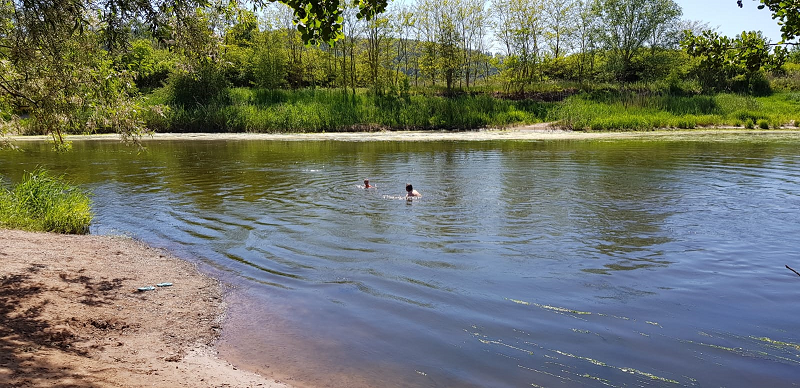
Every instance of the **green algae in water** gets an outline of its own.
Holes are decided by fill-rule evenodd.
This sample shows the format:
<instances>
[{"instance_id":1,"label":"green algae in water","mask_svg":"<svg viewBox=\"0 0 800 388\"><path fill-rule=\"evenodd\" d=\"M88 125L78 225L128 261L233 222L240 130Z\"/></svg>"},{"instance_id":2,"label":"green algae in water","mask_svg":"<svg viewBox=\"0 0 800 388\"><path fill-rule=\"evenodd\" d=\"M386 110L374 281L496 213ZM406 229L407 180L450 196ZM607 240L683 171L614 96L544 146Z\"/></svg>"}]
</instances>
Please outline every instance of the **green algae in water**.
<instances>
[{"instance_id":1,"label":"green algae in water","mask_svg":"<svg viewBox=\"0 0 800 388\"><path fill-rule=\"evenodd\" d=\"M774 345L782 347L788 347L793 348L797 350L800 350L800 345L798 344L786 342L775 340L773 340L767 337L756 337L750 336L749 338L759 341L767 343L771 345Z\"/></svg>"},{"instance_id":2,"label":"green algae in water","mask_svg":"<svg viewBox=\"0 0 800 388\"><path fill-rule=\"evenodd\" d=\"M551 351L564 356L586 361L594 365L615 369L627 373L642 376L651 379L673 384L681 384L678 381L658 376L651 373L641 371L634 368L624 367L617 367L592 358L579 356L558 350L551 349Z\"/></svg>"}]
</instances>

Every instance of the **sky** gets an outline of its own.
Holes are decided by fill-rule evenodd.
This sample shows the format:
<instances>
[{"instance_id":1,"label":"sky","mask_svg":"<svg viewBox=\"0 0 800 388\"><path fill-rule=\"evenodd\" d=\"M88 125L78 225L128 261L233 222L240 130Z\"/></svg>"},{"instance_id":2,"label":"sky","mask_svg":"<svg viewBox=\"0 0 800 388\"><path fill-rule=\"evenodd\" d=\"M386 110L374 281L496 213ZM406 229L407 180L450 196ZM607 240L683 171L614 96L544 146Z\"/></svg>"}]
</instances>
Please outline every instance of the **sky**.
<instances>
[{"instance_id":1,"label":"sky","mask_svg":"<svg viewBox=\"0 0 800 388\"><path fill-rule=\"evenodd\" d=\"M696 20L707 22L710 28L715 28L721 34L733 37L744 31L760 31L773 42L778 42L781 38L780 27L775 20L771 19L771 13L768 9L760 10L756 7L761 3L751 0L743 0L743 8L738 8L735 0L674 0L683 10L683 19Z\"/></svg>"}]
</instances>

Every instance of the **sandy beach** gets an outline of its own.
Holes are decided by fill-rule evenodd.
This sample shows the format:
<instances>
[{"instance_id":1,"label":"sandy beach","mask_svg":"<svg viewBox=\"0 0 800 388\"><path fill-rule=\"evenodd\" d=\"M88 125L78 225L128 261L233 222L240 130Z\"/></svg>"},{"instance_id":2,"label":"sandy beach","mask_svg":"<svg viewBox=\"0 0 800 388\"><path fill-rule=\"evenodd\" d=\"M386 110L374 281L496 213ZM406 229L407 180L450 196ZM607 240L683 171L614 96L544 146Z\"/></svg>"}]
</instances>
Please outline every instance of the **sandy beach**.
<instances>
[{"instance_id":1,"label":"sandy beach","mask_svg":"<svg viewBox=\"0 0 800 388\"><path fill-rule=\"evenodd\" d=\"M224 321L224 286L199 272L192 264L126 237L63 235L6 230L0 229L0 387L287 387L285 385L239 369L217 357L213 346ZM139 291L140 287L154 286L153 290Z\"/></svg>"},{"instance_id":2,"label":"sandy beach","mask_svg":"<svg viewBox=\"0 0 800 388\"><path fill-rule=\"evenodd\" d=\"M800 139L800 129L794 128L765 130L736 128L702 128L689 130L669 129L650 131L595 132L591 131L571 131L554 127L547 123L499 129L484 129L472 131L397 131L351 132L295 133L155 133L143 136L141 140L145 143L151 140L226 140L230 141L245 140L308 141L479 141L502 140L541 141L554 140L609 140L632 139L719 141L766 137L771 138ZM96 135L71 135L66 138L74 141L94 140L119 141L120 137L116 134L100 134ZM16 135L7 137L11 142L34 141L53 141L50 136L23 136Z\"/></svg>"}]
</instances>

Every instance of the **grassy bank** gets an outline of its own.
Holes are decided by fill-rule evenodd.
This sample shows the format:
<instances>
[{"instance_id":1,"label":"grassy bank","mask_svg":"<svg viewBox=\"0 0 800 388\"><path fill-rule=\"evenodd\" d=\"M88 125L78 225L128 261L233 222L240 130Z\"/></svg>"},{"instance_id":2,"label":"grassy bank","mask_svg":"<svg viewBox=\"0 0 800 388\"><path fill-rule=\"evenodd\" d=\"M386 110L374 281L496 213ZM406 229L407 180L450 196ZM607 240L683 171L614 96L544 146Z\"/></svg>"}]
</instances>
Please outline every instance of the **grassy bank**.
<instances>
[{"instance_id":1,"label":"grassy bank","mask_svg":"<svg viewBox=\"0 0 800 388\"><path fill-rule=\"evenodd\" d=\"M54 177L44 170L38 170L24 175L22 181L9 189L0 188L0 226L10 228L34 231L42 231L72 234L87 234L93 215L91 211L91 201L86 193L66 182L61 177Z\"/></svg>"},{"instance_id":2,"label":"grassy bank","mask_svg":"<svg viewBox=\"0 0 800 388\"><path fill-rule=\"evenodd\" d=\"M169 90L165 89L158 90L149 96L148 103L152 105L161 104L168 106L163 115L152 115L147 118L147 126L157 132L310 132L353 131L383 129L405 130L448 129L454 130L487 127L499 127L524 123L542 122L556 105L551 103L503 100L486 95L464 95L452 97L417 95L397 96L375 96L362 91L356 94L330 89L276 90L235 88L205 104L170 104Z\"/></svg>"},{"instance_id":3,"label":"grassy bank","mask_svg":"<svg viewBox=\"0 0 800 388\"><path fill-rule=\"evenodd\" d=\"M756 97L728 94L685 96L630 94L607 92L594 92L570 97L558 106L552 113L551 119L568 128L579 130L650 130L658 128L671 128L690 129L698 127L731 126L751 129L755 128L766 129L800 125L800 93L781 93L766 97Z\"/></svg>"},{"instance_id":4,"label":"grassy bank","mask_svg":"<svg viewBox=\"0 0 800 388\"><path fill-rule=\"evenodd\" d=\"M204 103L175 103L167 87L148 95L146 104L166 106L162 115L150 114L146 117L147 126L157 132L249 132L254 133L367 131L380 129L403 130L424 130L433 129L464 130L488 127L502 127L552 121L574 130L616 131L621 130L650 130L660 128L690 129L700 127L728 126L755 129L781 128L800 125L800 92L781 92L764 98L731 94L703 95L673 95L664 92L643 90L626 91L618 88L604 88L572 95L559 102L542 102L529 99L514 100L494 97L490 94L466 94L448 97L424 94L375 96L362 89L354 95L337 89L271 90L250 88L234 88Z\"/></svg>"}]
</instances>

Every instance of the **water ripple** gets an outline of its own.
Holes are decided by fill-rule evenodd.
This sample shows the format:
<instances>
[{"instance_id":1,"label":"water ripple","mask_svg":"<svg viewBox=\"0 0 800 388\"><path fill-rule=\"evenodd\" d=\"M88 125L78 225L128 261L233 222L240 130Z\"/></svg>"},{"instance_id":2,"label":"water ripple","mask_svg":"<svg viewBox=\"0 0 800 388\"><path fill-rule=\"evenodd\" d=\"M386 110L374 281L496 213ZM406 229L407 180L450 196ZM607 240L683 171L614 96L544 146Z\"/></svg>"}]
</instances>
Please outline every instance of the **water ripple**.
<instances>
[{"instance_id":1,"label":"water ripple","mask_svg":"<svg viewBox=\"0 0 800 388\"><path fill-rule=\"evenodd\" d=\"M265 364L320 385L406 387L459 386L759 386L788 387L796 383L798 355L797 317L786 312L798 297L797 279L783 265L800 265L794 236L800 234L800 148L793 142L482 142L478 143L266 142L153 142L141 156L113 143L79 143L70 155L57 155L33 143L25 154L0 153L0 174L12 180L37 165L68 173L93 191L97 216L92 233L124 233L206 263L246 288L255 301L235 323L242 328L234 347L243 364L259 368ZM405 183L412 183L424 196L408 201L404 196ZM360 186L365 177L378 187L367 190Z\"/></svg>"}]
</instances>

